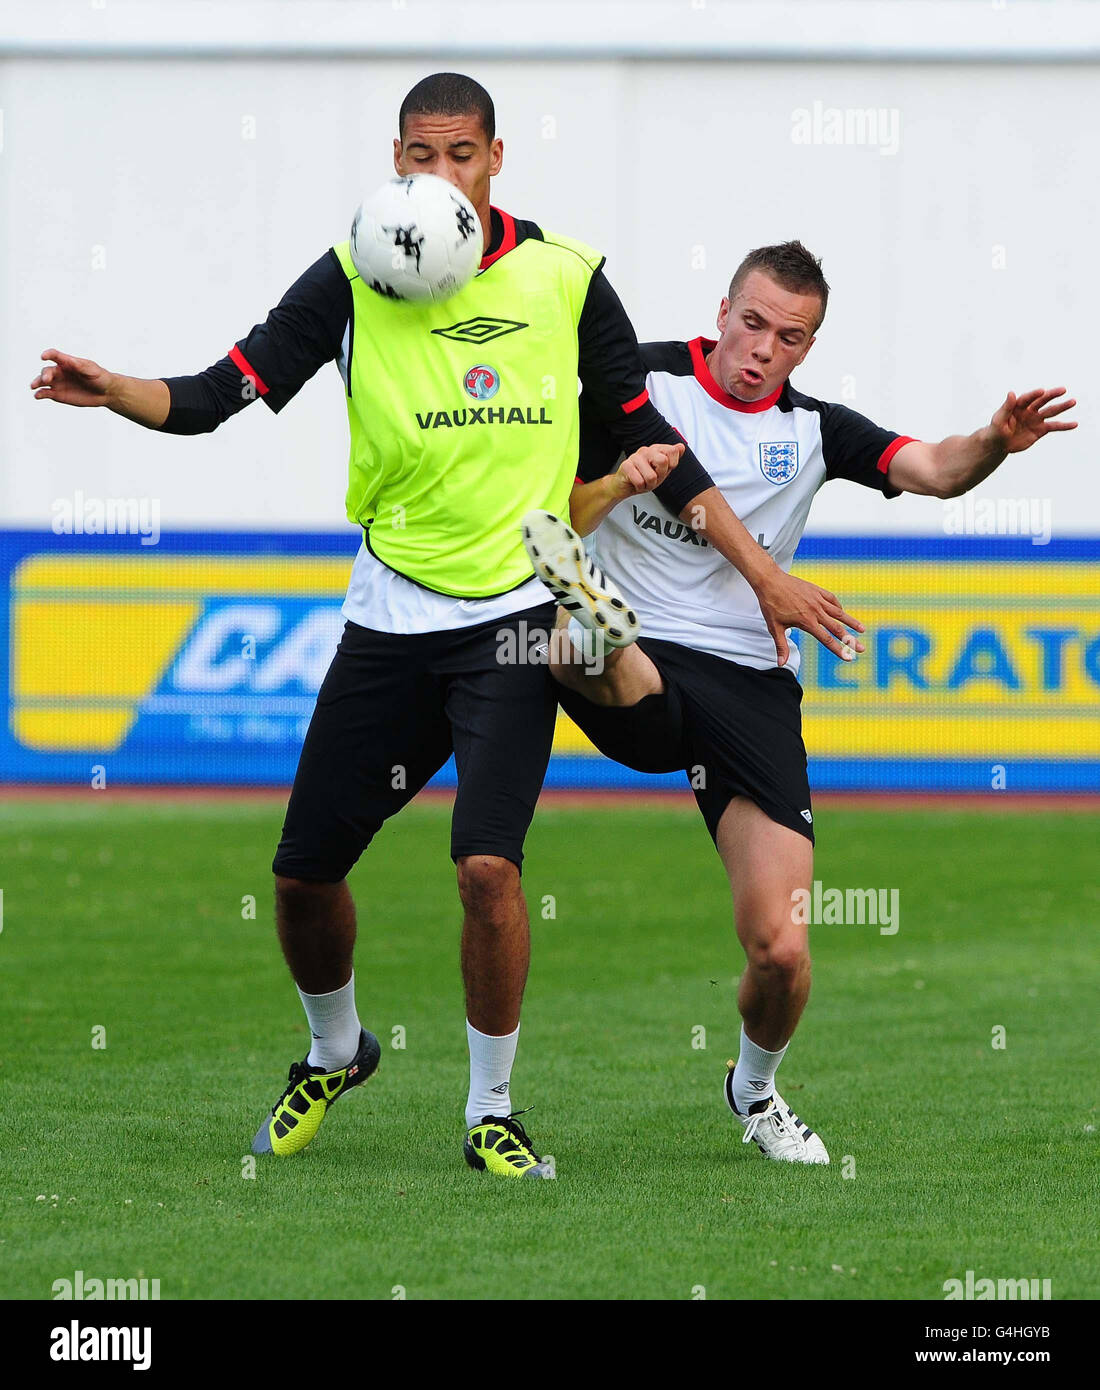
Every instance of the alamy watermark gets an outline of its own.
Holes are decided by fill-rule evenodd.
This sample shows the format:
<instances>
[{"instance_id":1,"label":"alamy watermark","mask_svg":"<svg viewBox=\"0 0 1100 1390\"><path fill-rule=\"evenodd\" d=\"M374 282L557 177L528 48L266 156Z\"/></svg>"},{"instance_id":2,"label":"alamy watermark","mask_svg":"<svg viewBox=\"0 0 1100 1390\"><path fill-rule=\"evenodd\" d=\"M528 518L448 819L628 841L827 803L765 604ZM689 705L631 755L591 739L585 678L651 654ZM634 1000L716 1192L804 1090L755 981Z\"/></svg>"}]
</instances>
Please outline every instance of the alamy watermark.
<instances>
[{"instance_id":1,"label":"alamy watermark","mask_svg":"<svg viewBox=\"0 0 1100 1390\"><path fill-rule=\"evenodd\" d=\"M160 501L155 498L110 498L88 497L80 490L76 490L71 498L56 498L50 507L53 514L51 528L56 535L78 535L127 534L141 535L141 545L157 545L160 538Z\"/></svg>"},{"instance_id":2,"label":"alamy watermark","mask_svg":"<svg viewBox=\"0 0 1100 1390\"><path fill-rule=\"evenodd\" d=\"M981 1301L1020 1300L1040 1301L1052 1299L1051 1278L975 1278L974 1270L967 1270L963 1279L955 1277L947 1279L943 1284L944 1301L965 1300Z\"/></svg>"},{"instance_id":3,"label":"alamy watermark","mask_svg":"<svg viewBox=\"0 0 1100 1390\"><path fill-rule=\"evenodd\" d=\"M900 891L896 888L824 888L820 880L814 880L812 889L796 889L792 894L792 922L799 925L876 925L882 935L896 935L900 925Z\"/></svg>"},{"instance_id":4,"label":"alamy watermark","mask_svg":"<svg viewBox=\"0 0 1100 1390\"><path fill-rule=\"evenodd\" d=\"M969 495L945 501L943 524L945 535L964 535L1029 536L1033 545L1049 545L1052 532L1052 502L1050 498L975 498Z\"/></svg>"},{"instance_id":5,"label":"alamy watermark","mask_svg":"<svg viewBox=\"0 0 1100 1390\"><path fill-rule=\"evenodd\" d=\"M521 619L513 626L503 627L496 632L496 661L502 665L547 665L551 658L557 665L577 665L582 667L586 675L600 676L605 668L604 654L598 650L597 634L585 632L586 652L580 651L564 629L558 628L549 633L545 627L529 627L525 619Z\"/></svg>"},{"instance_id":6,"label":"alamy watermark","mask_svg":"<svg viewBox=\"0 0 1100 1390\"><path fill-rule=\"evenodd\" d=\"M55 1280L51 1286L54 1301L137 1300L160 1300L160 1278L102 1278L86 1276L83 1270L77 1269L71 1279L64 1277Z\"/></svg>"},{"instance_id":7,"label":"alamy watermark","mask_svg":"<svg viewBox=\"0 0 1100 1390\"><path fill-rule=\"evenodd\" d=\"M83 1326L74 1318L68 1326L58 1326L51 1330L50 1358L54 1361L95 1361L130 1362L134 1371L148 1370L151 1364L151 1327L117 1327Z\"/></svg>"},{"instance_id":8,"label":"alamy watermark","mask_svg":"<svg viewBox=\"0 0 1100 1390\"><path fill-rule=\"evenodd\" d=\"M877 149L880 155L894 156L900 147L900 112L898 108L879 108L831 107L816 99L810 108L797 108L791 112L791 142L795 144L821 146L859 146Z\"/></svg>"}]
</instances>

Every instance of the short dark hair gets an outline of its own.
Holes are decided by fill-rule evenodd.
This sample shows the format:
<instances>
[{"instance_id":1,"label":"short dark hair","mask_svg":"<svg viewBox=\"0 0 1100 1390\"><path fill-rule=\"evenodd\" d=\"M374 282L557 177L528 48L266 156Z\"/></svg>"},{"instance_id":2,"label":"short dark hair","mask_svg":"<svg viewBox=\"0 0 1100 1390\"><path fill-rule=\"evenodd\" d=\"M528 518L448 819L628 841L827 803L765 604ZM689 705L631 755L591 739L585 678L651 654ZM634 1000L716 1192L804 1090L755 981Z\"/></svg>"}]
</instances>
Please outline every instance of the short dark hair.
<instances>
[{"instance_id":1,"label":"short dark hair","mask_svg":"<svg viewBox=\"0 0 1100 1390\"><path fill-rule=\"evenodd\" d=\"M421 80L405 96L399 111L399 135L403 141L406 120L409 115L445 115L450 116L476 114L490 142L495 138L495 111L493 101L483 86L470 77L456 73L445 72L433 74Z\"/></svg>"},{"instance_id":2,"label":"short dark hair","mask_svg":"<svg viewBox=\"0 0 1100 1390\"><path fill-rule=\"evenodd\" d=\"M821 262L798 240L754 249L745 256L732 277L727 297L732 301L748 275L755 269L766 273L784 289L792 293L815 293L820 297L821 306L815 331L824 319L828 301L829 287L821 271Z\"/></svg>"}]
</instances>

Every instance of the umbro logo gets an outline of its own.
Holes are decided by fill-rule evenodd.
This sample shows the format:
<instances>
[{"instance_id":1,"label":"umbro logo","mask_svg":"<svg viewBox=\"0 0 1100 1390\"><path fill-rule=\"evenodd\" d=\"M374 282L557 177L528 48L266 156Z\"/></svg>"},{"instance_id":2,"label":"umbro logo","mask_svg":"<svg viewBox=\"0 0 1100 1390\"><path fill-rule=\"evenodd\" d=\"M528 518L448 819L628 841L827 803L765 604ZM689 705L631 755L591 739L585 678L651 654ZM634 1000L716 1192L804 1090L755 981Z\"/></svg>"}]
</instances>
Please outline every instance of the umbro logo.
<instances>
[{"instance_id":1,"label":"umbro logo","mask_svg":"<svg viewBox=\"0 0 1100 1390\"><path fill-rule=\"evenodd\" d=\"M480 345L527 327L529 323L481 316L456 323L446 328L431 330L433 334L452 340Z\"/></svg>"},{"instance_id":2,"label":"umbro logo","mask_svg":"<svg viewBox=\"0 0 1100 1390\"><path fill-rule=\"evenodd\" d=\"M508 1092L510 1083L507 1081L497 1086L491 1088L492 1093L502 1095Z\"/></svg>"},{"instance_id":3,"label":"umbro logo","mask_svg":"<svg viewBox=\"0 0 1100 1390\"><path fill-rule=\"evenodd\" d=\"M747 1083L754 1091L761 1092L765 1090L770 1083L763 1081L755 1081L751 1080Z\"/></svg>"}]
</instances>

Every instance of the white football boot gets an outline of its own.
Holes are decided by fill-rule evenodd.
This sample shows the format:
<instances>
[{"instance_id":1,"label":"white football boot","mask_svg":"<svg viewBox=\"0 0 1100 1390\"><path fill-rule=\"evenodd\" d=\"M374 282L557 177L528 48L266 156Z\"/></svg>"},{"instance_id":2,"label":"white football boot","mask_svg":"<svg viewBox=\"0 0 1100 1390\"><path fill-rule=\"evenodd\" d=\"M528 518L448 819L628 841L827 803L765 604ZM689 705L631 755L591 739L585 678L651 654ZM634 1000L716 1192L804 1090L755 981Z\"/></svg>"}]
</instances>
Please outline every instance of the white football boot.
<instances>
[{"instance_id":1,"label":"white football boot","mask_svg":"<svg viewBox=\"0 0 1100 1390\"><path fill-rule=\"evenodd\" d=\"M522 532L524 544L536 574L560 605L585 628L601 635L607 646L621 648L634 642L640 631L639 619L616 587L588 557L581 538L571 527L550 512L535 509L523 517Z\"/></svg>"},{"instance_id":2,"label":"white football boot","mask_svg":"<svg viewBox=\"0 0 1100 1390\"><path fill-rule=\"evenodd\" d=\"M733 1092L734 1064L730 1061L725 1082L725 1095L729 1108L744 1130L743 1143L754 1142L766 1157L782 1161L827 1165L831 1161L820 1137L799 1118L775 1090L764 1108L745 1115L738 1111L734 1103Z\"/></svg>"}]
</instances>

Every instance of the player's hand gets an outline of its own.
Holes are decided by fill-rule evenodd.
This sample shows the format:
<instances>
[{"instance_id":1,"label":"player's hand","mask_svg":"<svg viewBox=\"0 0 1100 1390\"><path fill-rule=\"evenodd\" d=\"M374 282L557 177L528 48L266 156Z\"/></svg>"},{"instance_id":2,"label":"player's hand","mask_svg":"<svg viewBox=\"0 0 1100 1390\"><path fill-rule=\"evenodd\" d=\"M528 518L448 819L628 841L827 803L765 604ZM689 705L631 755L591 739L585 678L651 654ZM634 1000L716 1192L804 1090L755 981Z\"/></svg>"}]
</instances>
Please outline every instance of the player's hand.
<instances>
[{"instance_id":1,"label":"player's hand","mask_svg":"<svg viewBox=\"0 0 1100 1390\"><path fill-rule=\"evenodd\" d=\"M36 399L50 399L58 402L81 407L102 406L107 404L113 375L91 360L74 357L52 348L44 351L40 356L48 363L30 384Z\"/></svg>"},{"instance_id":2,"label":"player's hand","mask_svg":"<svg viewBox=\"0 0 1100 1390\"><path fill-rule=\"evenodd\" d=\"M1007 454L1022 452L1048 433L1076 429L1076 422L1058 420L1053 418L1076 406L1076 401L1072 398L1054 405L1050 403L1065 394L1065 388L1055 388L1050 390L1034 389L1018 397L1011 391L991 420L990 429L999 447Z\"/></svg>"},{"instance_id":3,"label":"player's hand","mask_svg":"<svg viewBox=\"0 0 1100 1390\"><path fill-rule=\"evenodd\" d=\"M617 482L624 498L651 491L665 481L672 469L676 467L685 448L683 444L657 444L641 448L624 460L617 471Z\"/></svg>"},{"instance_id":4,"label":"player's hand","mask_svg":"<svg viewBox=\"0 0 1100 1390\"><path fill-rule=\"evenodd\" d=\"M789 657L789 646L785 629L796 628L817 638L825 647L843 660L852 661L865 650L864 644L849 634L865 632L864 625L846 613L834 594L814 584L791 575L775 565L755 589L762 613L775 643L779 667L786 665Z\"/></svg>"}]
</instances>

